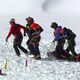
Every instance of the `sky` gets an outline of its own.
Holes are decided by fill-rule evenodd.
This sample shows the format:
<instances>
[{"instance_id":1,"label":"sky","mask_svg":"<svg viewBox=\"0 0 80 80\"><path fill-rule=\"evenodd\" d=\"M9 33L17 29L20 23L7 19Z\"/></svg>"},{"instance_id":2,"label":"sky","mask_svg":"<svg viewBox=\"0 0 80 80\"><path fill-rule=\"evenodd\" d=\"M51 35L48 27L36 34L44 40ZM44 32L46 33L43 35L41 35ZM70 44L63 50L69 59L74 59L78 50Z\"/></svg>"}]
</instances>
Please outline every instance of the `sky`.
<instances>
[{"instance_id":1,"label":"sky","mask_svg":"<svg viewBox=\"0 0 80 80\"><path fill-rule=\"evenodd\" d=\"M19 14L23 14L31 12L38 12L36 13L43 11L45 13L46 12L58 14L79 14L80 12L80 0L0 0L0 15L4 15Z\"/></svg>"},{"instance_id":2,"label":"sky","mask_svg":"<svg viewBox=\"0 0 80 80\"><path fill-rule=\"evenodd\" d=\"M79 34L79 33L75 28L75 26L78 30L80 23L80 18L79 20L80 14L80 0L0 0L0 16L7 16L7 18L3 17L5 18L1 18L0 25L1 26L5 26L4 24L7 23L6 27L7 26L9 25L8 23L10 19L12 17L16 18L17 20L15 21L18 21L23 24L24 23L25 25L25 19L27 16L31 16L34 17L35 21L37 21L38 24L39 22L39 24L47 29L48 28L50 29L51 22L54 21L58 22L59 24L60 25L64 27L70 27L75 33ZM16 16L18 15L22 15L18 17L13 17ZM10 18L9 16L10 14L11 16ZM5 23L4 22L5 19ZM15 16L12 16L13 15Z\"/></svg>"}]
</instances>

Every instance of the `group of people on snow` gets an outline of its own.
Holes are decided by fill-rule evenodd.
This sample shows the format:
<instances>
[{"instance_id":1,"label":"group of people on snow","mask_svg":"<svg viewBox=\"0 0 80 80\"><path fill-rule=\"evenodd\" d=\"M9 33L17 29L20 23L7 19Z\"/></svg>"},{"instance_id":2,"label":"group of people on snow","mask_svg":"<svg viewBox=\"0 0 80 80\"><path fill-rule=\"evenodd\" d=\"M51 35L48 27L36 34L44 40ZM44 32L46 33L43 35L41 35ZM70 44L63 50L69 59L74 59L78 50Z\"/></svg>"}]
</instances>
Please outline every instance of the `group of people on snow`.
<instances>
[{"instance_id":1,"label":"group of people on snow","mask_svg":"<svg viewBox=\"0 0 80 80\"><path fill-rule=\"evenodd\" d=\"M15 51L17 56L20 56L20 53L19 49L22 50L25 54L29 54L27 53L34 55L34 58L37 59L41 59L41 55L39 49L39 43L41 39L41 35L40 35L43 31L43 29L39 24L35 23L33 18L31 17L30 17L26 18L27 23L26 26L26 27L16 23L14 18L11 19L10 22L9 22L11 26L10 25L10 30L7 37L6 36L6 41L8 41L8 38L12 35L10 34L14 35L13 47ZM67 27L62 28L62 26L59 26L56 22L52 22L51 27L52 28L54 29L54 33L55 39L54 38L53 42L57 41L57 46L56 44L55 52L54 52L56 57L59 59L63 58L63 57L67 59L71 59L73 55L74 58L77 54L75 51L75 37L76 37L75 33L72 32L72 30L65 28ZM24 35L25 37L27 33L28 36L28 39L26 43L28 47L29 51L29 53L27 49L26 49L21 45L23 38L22 32L19 30L23 29L24 31ZM65 39L66 41L67 39L68 45L68 46L66 50L64 50ZM71 51L72 55L68 53L70 52L68 51Z\"/></svg>"},{"instance_id":2,"label":"group of people on snow","mask_svg":"<svg viewBox=\"0 0 80 80\"><path fill-rule=\"evenodd\" d=\"M23 34L22 36L21 29L25 30L24 31L24 35L25 37L27 33L28 37L28 41L26 43L30 52L29 53L35 56L33 57L36 59L41 59L41 57L39 49L39 43L41 38L40 34L43 30L41 26L36 23L34 23L34 19L31 17L30 17L26 18L27 23L26 26L26 27L16 23L15 20L16 19L11 19L10 22L10 26L11 24L10 30L7 37L6 36L6 41L8 41L8 37L9 38L11 34L14 35L13 47L15 51L17 56L20 56L20 53L19 48L21 50L26 54L28 54L28 51L21 45L23 38Z\"/></svg>"}]
</instances>

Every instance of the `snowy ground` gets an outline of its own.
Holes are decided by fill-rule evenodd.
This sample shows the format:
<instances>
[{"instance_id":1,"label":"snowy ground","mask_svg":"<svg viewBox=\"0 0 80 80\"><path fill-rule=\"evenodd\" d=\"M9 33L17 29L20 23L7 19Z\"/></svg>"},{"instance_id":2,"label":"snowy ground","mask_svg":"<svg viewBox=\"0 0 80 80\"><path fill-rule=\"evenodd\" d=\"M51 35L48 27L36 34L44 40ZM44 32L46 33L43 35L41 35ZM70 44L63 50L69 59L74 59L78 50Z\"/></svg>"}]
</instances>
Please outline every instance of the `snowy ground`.
<instances>
[{"instance_id":1,"label":"snowy ground","mask_svg":"<svg viewBox=\"0 0 80 80\"><path fill-rule=\"evenodd\" d=\"M56 21L57 22L64 27L64 26L69 28L73 30L77 35L76 42L76 52L79 53L80 51L80 35L79 31L80 19L80 4L79 6L80 1L78 0L66 0L68 1L62 0L58 2L58 0L42 0L38 1L32 0L21 0L21 2L18 1L20 0L12 0L14 1L6 0L8 1L2 0L4 1L0 1L0 8L1 12L0 13L0 70L1 68L4 74L5 72L6 76L0 76L0 80L80 80L80 62L72 62L64 61L60 60L60 61L53 58L54 59L50 59L48 58L46 53L50 50L47 49L53 50L52 49L54 50L54 45L52 48L51 42L53 39L53 31L50 27L52 21ZM42 59L38 61L25 56L24 53L21 52L21 57L19 58L16 56L14 51L12 47L13 37L12 35L10 39L9 37L9 42L7 43L6 44L5 39L9 30L9 21L11 18L15 18L17 23L19 23L25 26L26 23L25 18L27 17L30 16L34 17L35 21L41 25L43 27L44 31L41 35L42 35L42 39L40 44L40 48ZM26 44L27 36L25 36L22 45L26 48L27 48ZM6 60L7 58L7 69L5 70L4 68ZM28 62L27 68L25 65L26 59ZM26 6L22 6L23 3ZM11 5L13 5L14 3L15 7ZM53 2L54 4L54 5L52 4ZM16 3L14 2L17 1ZM45 46L46 44L46 48Z\"/></svg>"},{"instance_id":2,"label":"snowy ground","mask_svg":"<svg viewBox=\"0 0 80 80\"><path fill-rule=\"evenodd\" d=\"M11 43L8 43L8 44L3 41L1 41L0 46L0 67L6 75L7 76L0 76L0 80L79 80L80 78L80 63L78 62L71 62L65 61L59 60L61 61L53 59L49 59L46 54L47 50L45 46L44 48L44 45L41 44L40 47L42 58L42 60L37 60L39 61L30 58L28 57L24 57L26 56L22 53L20 58L18 58L17 55L16 57L12 47ZM5 57L8 61L6 62L8 63L7 68L7 70L4 69L5 61ZM28 64L27 67L25 66L26 59L28 60ZM46 45L50 44L48 43L43 41L45 44ZM25 45L24 42L23 44Z\"/></svg>"}]
</instances>

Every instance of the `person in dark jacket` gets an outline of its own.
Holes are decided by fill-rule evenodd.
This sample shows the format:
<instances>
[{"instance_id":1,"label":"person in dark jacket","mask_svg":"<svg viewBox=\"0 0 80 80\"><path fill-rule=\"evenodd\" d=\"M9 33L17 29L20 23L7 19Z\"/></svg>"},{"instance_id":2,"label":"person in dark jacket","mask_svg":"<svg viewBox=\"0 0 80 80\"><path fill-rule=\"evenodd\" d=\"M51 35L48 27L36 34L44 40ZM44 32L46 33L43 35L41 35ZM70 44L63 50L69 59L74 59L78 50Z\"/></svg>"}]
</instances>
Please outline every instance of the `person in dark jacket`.
<instances>
[{"instance_id":1,"label":"person in dark jacket","mask_svg":"<svg viewBox=\"0 0 80 80\"><path fill-rule=\"evenodd\" d=\"M6 38L6 41L8 41L8 38L12 35L10 34L14 35L15 39L14 37L13 46L13 47L15 51L17 56L20 56L20 52L19 49L20 49L26 54L29 52L22 46L21 45L23 38L22 34L20 30L23 29L25 34L26 31L28 30L23 26L19 24L17 24L15 23L15 19L11 19L10 22L10 26L11 24L10 30Z\"/></svg>"},{"instance_id":2,"label":"person in dark jacket","mask_svg":"<svg viewBox=\"0 0 80 80\"><path fill-rule=\"evenodd\" d=\"M29 38L27 42L28 47L30 51L30 54L34 55L34 58L37 59L41 59L41 57L39 49L39 43L41 39L40 33L44 30L42 28L39 24L35 23L34 24L34 19L31 17L27 17L29 18L26 18L27 23L26 27L27 29L27 33Z\"/></svg>"},{"instance_id":3,"label":"person in dark jacket","mask_svg":"<svg viewBox=\"0 0 80 80\"><path fill-rule=\"evenodd\" d=\"M75 42L76 34L71 31L73 30L67 29L65 26L63 30L64 30L64 35L65 35L68 42L68 46L66 50L67 52L71 51L73 56L76 56L77 54L75 51L75 47L76 43Z\"/></svg>"},{"instance_id":4,"label":"person in dark jacket","mask_svg":"<svg viewBox=\"0 0 80 80\"><path fill-rule=\"evenodd\" d=\"M58 59L64 58L63 57L63 56L68 59L69 59L70 56L67 52L67 55L64 49L64 47L65 39L63 34L63 30L61 26L57 26L59 25L55 22L54 21L51 25L51 29L52 28L55 30L54 33L55 38L54 41L57 41L56 49L55 50L55 54Z\"/></svg>"}]
</instances>

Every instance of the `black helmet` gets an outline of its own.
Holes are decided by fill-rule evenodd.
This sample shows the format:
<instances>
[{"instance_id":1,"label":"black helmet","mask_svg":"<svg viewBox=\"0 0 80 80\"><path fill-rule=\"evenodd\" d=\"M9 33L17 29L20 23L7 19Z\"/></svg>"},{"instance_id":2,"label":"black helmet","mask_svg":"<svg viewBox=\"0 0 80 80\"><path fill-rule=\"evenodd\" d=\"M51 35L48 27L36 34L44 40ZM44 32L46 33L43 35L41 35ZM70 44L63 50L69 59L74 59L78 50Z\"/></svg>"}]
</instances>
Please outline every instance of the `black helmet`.
<instances>
[{"instance_id":1,"label":"black helmet","mask_svg":"<svg viewBox=\"0 0 80 80\"><path fill-rule=\"evenodd\" d=\"M29 17L27 18L26 19L29 24L31 24L35 21L34 20L32 17Z\"/></svg>"},{"instance_id":2,"label":"black helmet","mask_svg":"<svg viewBox=\"0 0 80 80\"><path fill-rule=\"evenodd\" d=\"M58 26L59 25L55 22L52 22L51 27L52 28L54 28Z\"/></svg>"},{"instance_id":3,"label":"black helmet","mask_svg":"<svg viewBox=\"0 0 80 80\"><path fill-rule=\"evenodd\" d=\"M67 28L65 27L62 29L65 31L67 31Z\"/></svg>"},{"instance_id":4,"label":"black helmet","mask_svg":"<svg viewBox=\"0 0 80 80\"><path fill-rule=\"evenodd\" d=\"M13 18L9 21L11 22L15 22L15 19Z\"/></svg>"}]
</instances>

